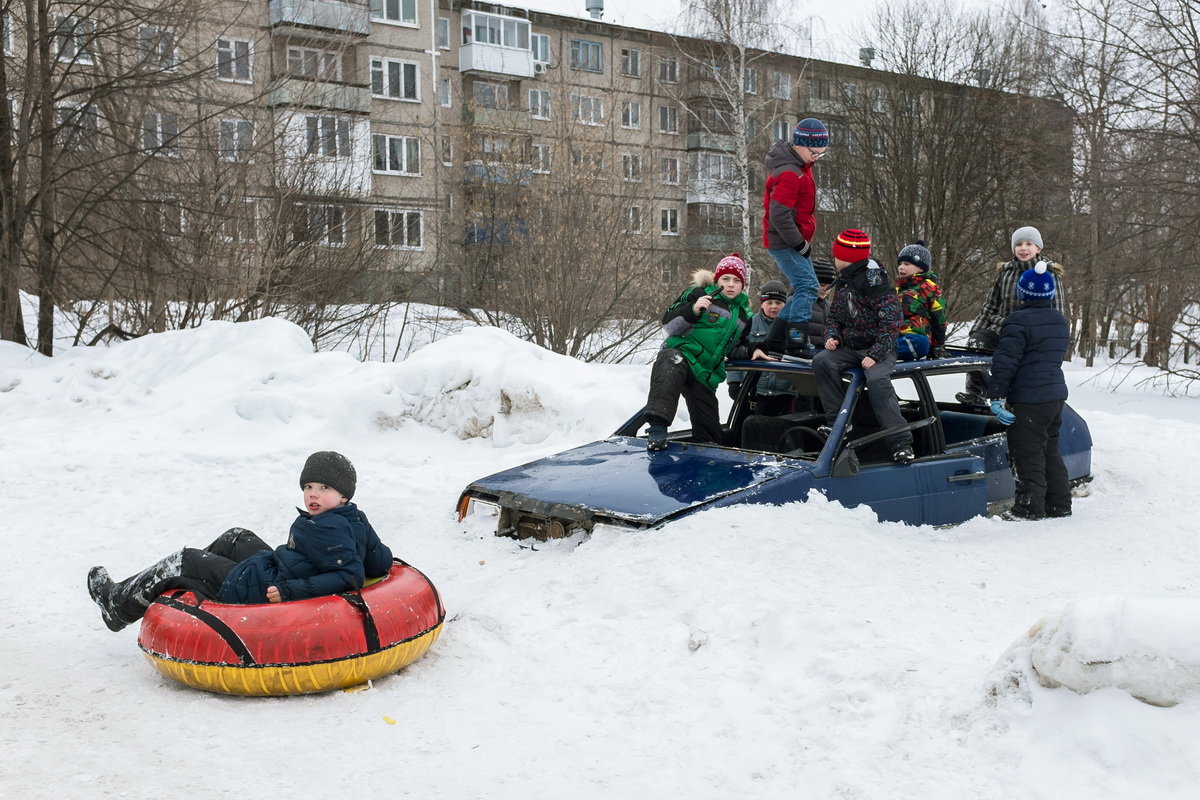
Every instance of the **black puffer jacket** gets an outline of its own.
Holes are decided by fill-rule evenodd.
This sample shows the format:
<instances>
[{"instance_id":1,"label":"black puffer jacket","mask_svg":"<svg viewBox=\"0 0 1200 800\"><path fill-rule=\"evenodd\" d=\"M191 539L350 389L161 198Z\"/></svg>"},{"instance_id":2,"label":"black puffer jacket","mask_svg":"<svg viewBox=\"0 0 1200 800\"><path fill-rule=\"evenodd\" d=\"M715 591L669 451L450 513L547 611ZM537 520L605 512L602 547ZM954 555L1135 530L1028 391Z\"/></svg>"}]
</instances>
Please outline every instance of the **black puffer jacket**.
<instances>
[{"instance_id":1,"label":"black puffer jacket","mask_svg":"<svg viewBox=\"0 0 1200 800\"><path fill-rule=\"evenodd\" d=\"M1011 403L1040 403L1066 399L1069 394L1061 366L1069 348L1069 325L1063 314L1053 307L1053 300L1030 300L1024 302L1004 320L993 360L987 396L994 399L1005 398Z\"/></svg>"}]
</instances>

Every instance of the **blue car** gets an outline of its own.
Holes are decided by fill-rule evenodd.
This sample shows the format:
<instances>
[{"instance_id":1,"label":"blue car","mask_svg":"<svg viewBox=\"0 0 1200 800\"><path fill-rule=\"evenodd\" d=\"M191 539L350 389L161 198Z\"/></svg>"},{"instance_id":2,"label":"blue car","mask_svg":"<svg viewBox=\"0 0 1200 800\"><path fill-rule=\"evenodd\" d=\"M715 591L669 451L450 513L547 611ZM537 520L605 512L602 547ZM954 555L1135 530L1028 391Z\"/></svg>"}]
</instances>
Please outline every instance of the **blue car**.
<instances>
[{"instance_id":1,"label":"blue car","mask_svg":"<svg viewBox=\"0 0 1200 800\"><path fill-rule=\"evenodd\" d=\"M690 430L671 430L666 450L648 453L644 436L638 436L643 413L636 413L611 437L476 480L463 491L459 504L460 518L478 503L498 508L497 535L546 540L592 529L597 523L643 530L700 510L739 504L780 504L804 500L813 489L848 507L868 505L881 520L948 526L974 517L1001 513L1013 505L1014 485L1003 427L986 408L962 404L955 395L963 390L968 373L987 370L991 357L953 350L948 358L899 363L891 377L908 430L912 432L916 459L908 464L893 463L884 441L900 429L882 430L869 406L861 368L844 372L845 395L831 434L824 438L817 430L824 422L812 367L808 362L739 361L729 365L745 375L724 426L722 444L690 442ZM1072 485L1081 491L1091 479L1091 435L1085 422L1069 405L1063 410L1060 446ZM763 385L783 394L768 398L756 393L758 383L769 375Z\"/></svg>"}]
</instances>

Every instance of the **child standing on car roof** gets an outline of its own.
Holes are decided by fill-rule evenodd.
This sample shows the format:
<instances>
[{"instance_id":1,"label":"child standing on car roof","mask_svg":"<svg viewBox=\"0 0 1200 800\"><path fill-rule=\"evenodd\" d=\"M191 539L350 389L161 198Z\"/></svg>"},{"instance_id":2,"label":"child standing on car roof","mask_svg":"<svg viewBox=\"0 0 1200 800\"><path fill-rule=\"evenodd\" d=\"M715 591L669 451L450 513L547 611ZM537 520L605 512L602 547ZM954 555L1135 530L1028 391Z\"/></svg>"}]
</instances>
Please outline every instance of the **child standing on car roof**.
<instances>
[{"instance_id":1,"label":"child standing on car roof","mask_svg":"<svg viewBox=\"0 0 1200 800\"><path fill-rule=\"evenodd\" d=\"M898 276L896 287L904 319L897 341L898 358L903 361L919 360L927 355L935 358L944 355L946 320L946 310L941 291L931 267L931 254L923 240L918 239L915 243L907 246L900 251L897 261Z\"/></svg>"},{"instance_id":2,"label":"child standing on car roof","mask_svg":"<svg viewBox=\"0 0 1200 800\"><path fill-rule=\"evenodd\" d=\"M693 274L693 286L681 294L664 314L663 321L667 337L653 365L645 415L648 426L647 450L665 450L668 425L674 420L680 396L685 400L692 423L692 441L721 443L723 437L715 388L726 378L725 359L738 349L737 357L745 358L750 327L749 299L743 289L748 275L744 261L735 253L722 259L714 271L698 270ZM754 348L752 359L769 360L762 348Z\"/></svg>"},{"instance_id":3,"label":"child standing on car roof","mask_svg":"<svg viewBox=\"0 0 1200 800\"><path fill-rule=\"evenodd\" d=\"M869 402L879 424L884 430L906 425L890 377L896 363L896 338L901 322L899 302L891 281L879 264L870 258L870 239L864 232L852 229L839 234L832 247L835 265L839 273L833 302L830 306L824 348L813 360L813 368L826 422L821 431L827 435L838 415L843 399L843 389L840 376L845 369L860 367L864 370ZM893 461L904 464L914 460L911 431L904 430L888 438Z\"/></svg>"},{"instance_id":4,"label":"child standing on car roof","mask_svg":"<svg viewBox=\"0 0 1200 800\"><path fill-rule=\"evenodd\" d=\"M1054 307L1056 280L1045 262L1040 262L1017 278L1014 294L1021 305L1003 321L993 359L987 393L992 411L1002 423L1009 426L1007 433L1009 455L1015 474L1015 502L1007 517L1017 519L1039 519L1045 517L1063 517L1071 515L1071 497L1068 475L1059 448L1061 417L1068 390L1061 367L1069 346L1069 325L1062 313ZM1010 410L1004 409L1001 399L1006 399Z\"/></svg>"}]
</instances>

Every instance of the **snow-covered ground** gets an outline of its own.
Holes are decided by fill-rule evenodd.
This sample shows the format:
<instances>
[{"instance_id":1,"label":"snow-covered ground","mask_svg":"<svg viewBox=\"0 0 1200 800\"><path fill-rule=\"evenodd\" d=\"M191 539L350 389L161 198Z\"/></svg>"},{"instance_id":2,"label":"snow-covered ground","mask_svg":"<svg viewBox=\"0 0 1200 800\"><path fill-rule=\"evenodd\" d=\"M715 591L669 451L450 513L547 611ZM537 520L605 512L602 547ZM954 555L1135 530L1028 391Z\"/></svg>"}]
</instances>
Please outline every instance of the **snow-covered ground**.
<instances>
[{"instance_id":1,"label":"snow-covered ground","mask_svg":"<svg viewBox=\"0 0 1200 800\"><path fill-rule=\"evenodd\" d=\"M878 523L870 512L824 502L713 511L640 535L611 532L536 546L493 537L486 518L457 522L451 512L461 488L476 477L608 434L644 400L648 366L580 364L483 328L437 340L400 363L361 363L342 353L314 353L301 330L269 318L241 325L216 323L103 348L64 350L52 360L0 342L0 483L5 501L0 668L0 798L330 797L514 798L1192 798L1200 781L1200 702L1194 694L1200 554L1194 519L1194 470L1200 450L1200 402L1147 393L1128 380L1114 392L1105 373L1068 365L1073 404L1092 425L1096 490L1067 519L1027 524L978 519L947 531ZM309 451L339 449L359 467L358 501L396 553L431 575L450 612L444 633L425 659L361 692L250 700L206 694L171 683L146 665L136 646L136 627L112 635L83 588L87 568L98 563L123 576L184 545L202 546L227 527L240 524L280 543L295 512L298 468ZM1176 705L1152 706L1102 682L1086 695L1032 681L1031 663L1056 664L1062 679L1094 667L1069 662L1075 653L1105 653Z\"/></svg>"}]
</instances>

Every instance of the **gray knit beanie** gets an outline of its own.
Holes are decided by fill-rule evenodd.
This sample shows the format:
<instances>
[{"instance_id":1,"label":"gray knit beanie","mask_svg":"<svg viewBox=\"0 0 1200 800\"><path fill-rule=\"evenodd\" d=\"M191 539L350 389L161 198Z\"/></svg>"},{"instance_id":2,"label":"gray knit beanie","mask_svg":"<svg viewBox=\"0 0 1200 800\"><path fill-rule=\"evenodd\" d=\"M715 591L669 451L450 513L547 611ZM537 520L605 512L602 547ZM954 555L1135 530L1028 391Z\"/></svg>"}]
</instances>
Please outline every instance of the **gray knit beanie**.
<instances>
[{"instance_id":1,"label":"gray knit beanie","mask_svg":"<svg viewBox=\"0 0 1200 800\"><path fill-rule=\"evenodd\" d=\"M333 451L320 451L312 454L307 459L301 472L299 482L301 487L308 483L321 483L333 488L349 500L353 497L356 487L356 472L354 466L345 456Z\"/></svg>"},{"instance_id":2,"label":"gray knit beanie","mask_svg":"<svg viewBox=\"0 0 1200 800\"><path fill-rule=\"evenodd\" d=\"M918 267L921 272L928 272L931 268L931 254L923 240L917 239L914 244L908 245L901 250L897 259L897 264L904 262L910 263Z\"/></svg>"},{"instance_id":3,"label":"gray knit beanie","mask_svg":"<svg viewBox=\"0 0 1200 800\"><path fill-rule=\"evenodd\" d=\"M1032 226L1024 226L1014 231L1011 238L1011 246L1014 252L1018 242L1025 241L1031 242L1039 248L1044 247L1042 237L1039 230Z\"/></svg>"}]
</instances>

